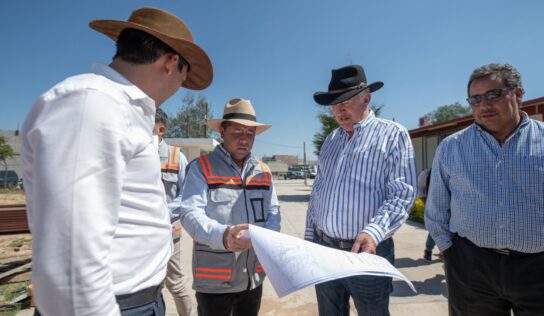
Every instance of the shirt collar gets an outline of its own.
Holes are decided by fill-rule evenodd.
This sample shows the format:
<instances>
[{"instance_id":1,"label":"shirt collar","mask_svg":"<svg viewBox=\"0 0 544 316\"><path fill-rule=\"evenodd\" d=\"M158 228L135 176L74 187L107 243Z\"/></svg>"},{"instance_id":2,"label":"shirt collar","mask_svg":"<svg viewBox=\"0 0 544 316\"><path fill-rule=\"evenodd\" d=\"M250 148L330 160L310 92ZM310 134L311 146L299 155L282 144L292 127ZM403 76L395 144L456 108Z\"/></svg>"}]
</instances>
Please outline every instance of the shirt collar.
<instances>
[{"instance_id":1,"label":"shirt collar","mask_svg":"<svg viewBox=\"0 0 544 316\"><path fill-rule=\"evenodd\" d=\"M515 135L520 132L521 129L526 127L529 124L530 120L527 113L523 111L520 110L520 116L521 120L519 124L515 129L507 138L505 142L512 138ZM486 131L478 124L474 121L474 125L478 131L481 135L487 135L493 139L494 139L494 137Z\"/></svg>"},{"instance_id":2,"label":"shirt collar","mask_svg":"<svg viewBox=\"0 0 544 316\"><path fill-rule=\"evenodd\" d=\"M354 128L354 132L359 131L370 124L375 118L376 118L374 113L373 110L369 109L369 112L367 116L353 126ZM347 132L342 128L339 129L344 133L342 134L347 134Z\"/></svg>"},{"instance_id":3,"label":"shirt collar","mask_svg":"<svg viewBox=\"0 0 544 316\"><path fill-rule=\"evenodd\" d=\"M116 83L125 93L130 99L135 101L138 100L147 105L152 106L155 111L155 101L152 99L139 88L118 72L114 69L107 65L99 63L95 63L92 67L93 73L103 76Z\"/></svg>"}]
</instances>

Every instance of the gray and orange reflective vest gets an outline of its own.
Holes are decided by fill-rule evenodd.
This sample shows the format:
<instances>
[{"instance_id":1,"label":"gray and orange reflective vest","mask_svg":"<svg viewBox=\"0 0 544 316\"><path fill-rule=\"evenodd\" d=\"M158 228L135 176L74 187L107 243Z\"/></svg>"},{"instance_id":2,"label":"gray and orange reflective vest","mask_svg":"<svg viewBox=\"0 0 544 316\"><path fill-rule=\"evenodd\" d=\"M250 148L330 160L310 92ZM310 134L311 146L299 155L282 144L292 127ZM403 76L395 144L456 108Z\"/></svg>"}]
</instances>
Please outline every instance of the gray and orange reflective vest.
<instances>
[{"instance_id":1,"label":"gray and orange reflective vest","mask_svg":"<svg viewBox=\"0 0 544 316\"><path fill-rule=\"evenodd\" d=\"M252 157L246 162L244 179L238 168L219 145L213 152L200 157L193 163L197 163L207 183L207 204L205 208L206 215L222 224L231 225L246 223L264 227L267 213L271 205L272 180L269 168L263 163ZM253 249L249 249L238 254L224 250L213 249L207 245L195 241L193 252L193 287L196 291L206 293L234 293L256 288L264 281L265 273Z\"/></svg>"},{"instance_id":2,"label":"gray and orange reflective vest","mask_svg":"<svg viewBox=\"0 0 544 316\"><path fill-rule=\"evenodd\" d=\"M163 140L159 144L158 149L159 157L160 157L162 181L164 186L167 202L170 202L175 199L179 192L179 176L180 168L185 167L180 165L180 148L175 146L171 146ZM174 240L180 239L182 230L179 218L172 218L172 236Z\"/></svg>"}]
</instances>

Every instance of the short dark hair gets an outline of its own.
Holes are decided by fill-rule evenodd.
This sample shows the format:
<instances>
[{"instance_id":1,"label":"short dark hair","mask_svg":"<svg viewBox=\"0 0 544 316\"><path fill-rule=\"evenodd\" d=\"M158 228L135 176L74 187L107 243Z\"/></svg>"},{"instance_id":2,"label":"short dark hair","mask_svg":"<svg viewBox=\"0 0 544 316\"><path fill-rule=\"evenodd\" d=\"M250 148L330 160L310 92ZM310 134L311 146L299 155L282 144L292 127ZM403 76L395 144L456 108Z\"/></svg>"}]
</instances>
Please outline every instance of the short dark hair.
<instances>
[{"instance_id":1,"label":"short dark hair","mask_svg":"<svg viewBox=\"0 0 544 316\"><path fill-rule=\"evenodd\" d=\"M163 55L169 53L175 54L179 56L178 68L181 70L184 64L188 66L188 71L190 67L189 63L179 54L172 48L156 37L143 31L127 28L122 31L118 37L116 44L117 49L113 59L120 58L128 62L135 64L150 64L154 62Z\"/></svg>"},{"instance_id":2,"label":"short dark hair","mask_svg":"<svg viewBox=\"0 0 544 316\"><path fill-rule=\"evenodd\" d=\"M471 84L474 80L478 79L492 75L495 75L502 79L505 87L512 88L522 87L521 75L518 70L509 64L498 64L493 63L484 65L474 70L469 79L467 87L467 92L469 92Z\"/></svg>"},{"instance_id":3,"label":"short dark hair","mask_svg":"<svg viewBox=\"0 0 544 316\"><path fill-rule=\"evenodd\" d=\"M163 124L166 128L168 125L168 116L162 109L158 108L157 108L155 116L155 123L159 123Z\"/></svg>"}]
</instances>

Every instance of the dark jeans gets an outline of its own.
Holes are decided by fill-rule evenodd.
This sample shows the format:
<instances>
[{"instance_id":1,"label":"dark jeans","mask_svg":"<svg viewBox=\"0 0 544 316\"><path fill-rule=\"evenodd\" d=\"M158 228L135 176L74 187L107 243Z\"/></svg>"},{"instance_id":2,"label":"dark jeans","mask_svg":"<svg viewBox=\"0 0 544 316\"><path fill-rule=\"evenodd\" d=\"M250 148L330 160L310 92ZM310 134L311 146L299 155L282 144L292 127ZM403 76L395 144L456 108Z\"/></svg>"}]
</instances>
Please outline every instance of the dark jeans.
<instances>
[{"instance_id":1,"label":"dark jeans","mask_svg":"<svg viewBox=\"0 0 544 316\"><path fill-rule=\"evenodd\" d=\"M435 243L430 234L428 234L427 237L425 245L425 250L432 252L432 251L436 244Z\"/></svg>"},{"instance_id":2,"label":"dark jeans","mask_svg":"<svg viewBox=\"0 0 544 316\"><path fill-rule=\"evenodd\" d=\"M164 301L162 295L159 290L157 298L152 302L148 304L133 308L129 309L121 310L121 316L165 316L165 306ZM34 316L41 316L41 315L36 307Z\"/></svg>"},{"instance_id":3,"label":"dark jeans","mask_svg":"<svg viewBox=\"0 0 544 316\"><path fill-rule=\"evenodd\" d=\"M196 298L198 305L197 309L199 316L257 316L260 308L262 293L262 285L254 289L237 293L215 294L196 292Z\"/></svg>"},{"instance_id":4,"label":"dark jeans","mask_svg":"<svg viewBox=\"0 0 544 316\"><path fill-rule=\"evenodd\" d=\"M324 316L349 315L349 297L352 297L356 308L359 315L372 316L388 316L389 295L393 289L391 277L365 276L351 276L322 283L315 286L317 299L318 303L319 315ZM387 259L392 264L394 264L394 243L392 237L381 242L377 247L376 254ZM314 235L314 242L322 245L329 246L315 234ZM349 249L342 249L350 252Z\"/></svg>"},{"instance_id":5,"label":"dark jeans","mask_svg":"<svg viewBox=\"0 0 544 316\"><path fill-rule=\"evenodd\" d=\"M509 256L500 254L488 249L478 247L467 239L457 236L453 240L453 245L445 251L444 256L449 297L448 301L449 305L450 315L457 316L486 316L509 316L511 309L516 316L529 316L544 315L544 253L536 254L527 254L517 253Z\"/></svg>"}]
</instances>

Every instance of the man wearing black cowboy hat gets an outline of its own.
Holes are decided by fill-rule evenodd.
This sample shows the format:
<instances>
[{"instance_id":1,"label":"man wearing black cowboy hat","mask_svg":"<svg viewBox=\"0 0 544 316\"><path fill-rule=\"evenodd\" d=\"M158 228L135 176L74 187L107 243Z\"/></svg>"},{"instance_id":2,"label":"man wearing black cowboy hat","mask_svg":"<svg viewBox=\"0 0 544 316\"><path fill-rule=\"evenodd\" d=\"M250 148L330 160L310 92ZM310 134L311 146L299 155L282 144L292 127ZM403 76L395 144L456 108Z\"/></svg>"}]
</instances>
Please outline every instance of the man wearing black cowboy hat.
<instances>
[{"instance_id":1,"label":"man wearing black cowboy hat","mask_svg":"<svg viewBox=\"0 0 544 316\"><path fill-rule=\"evenodd\" d=\"M22 155L29 222L33 236L33 270L32 281L37 308L44 315L164 315L164 303L160 293L171 251L172 240L169 216L159 167L160 163L153 140L154 111L182 86L191 89L204 89L211 83L213 76L212 65L204 50L194 43L191 33L183 21L169 12L152 8L141 8L133 12L127 21L109 20L96 20L90 23L90 27L116 41L117 51L110 66L97 64L90 73L68 78L43 94L26 117L21 133L23 146Z\"/></svg>"},{"instance_id":2,"label":"man wearing black cowboy hat","mask_svg":"<svg viewBox=\"0 0 544 316\"><path fill-rule=\"evenodd\" d=\"M367 83L363 68L357 64L333 70L328 92L316 92L313 99L319 104L332 106L332 111L340 127L328 135L321 148L318 164L318 172L314 183L307 213L305 239L327 246L357 253L362 251L381 256L394 264L394 246L392 236L405 221L416 194L416 181L414 153L407 130L398 124L387 120L377 118L369 107L371 93L383 87L383 82ZM389 315L388 306L392 285L391 278L371 276L356 276L325 282L315 286L320 315L349 315L349 297L351 296L360 315Z\"/></svg>"}]
</instances>

